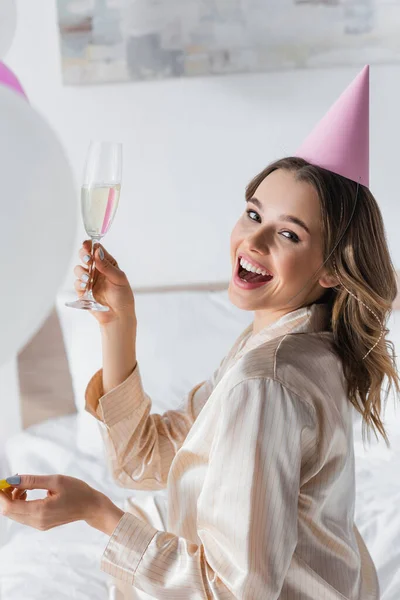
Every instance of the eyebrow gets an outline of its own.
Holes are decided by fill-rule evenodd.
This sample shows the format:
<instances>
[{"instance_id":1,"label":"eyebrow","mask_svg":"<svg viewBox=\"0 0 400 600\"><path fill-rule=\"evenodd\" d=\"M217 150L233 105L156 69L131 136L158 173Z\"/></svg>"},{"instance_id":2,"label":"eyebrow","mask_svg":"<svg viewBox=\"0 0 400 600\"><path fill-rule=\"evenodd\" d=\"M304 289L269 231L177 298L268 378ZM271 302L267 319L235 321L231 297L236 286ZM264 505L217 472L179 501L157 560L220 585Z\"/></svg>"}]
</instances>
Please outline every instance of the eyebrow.
<instances>
[{"instance_id":1,"label":"eyebrow","mask_svg":"<svg viewBox=\"0 0 400 600\"><path fill-rule=\"evenodd\" d=\"M298 225L304 229L309 235L311 235L310 231L306 224L300 219L299 218L292 215L284 214L283 214L278 217L279 220L284 221L291 222ZM257 198L254 197L250 198L246 198L246 202L251 202L255 205L256 205L262 212L263 208L262 204Z\"/></svg>"}]
</instances>

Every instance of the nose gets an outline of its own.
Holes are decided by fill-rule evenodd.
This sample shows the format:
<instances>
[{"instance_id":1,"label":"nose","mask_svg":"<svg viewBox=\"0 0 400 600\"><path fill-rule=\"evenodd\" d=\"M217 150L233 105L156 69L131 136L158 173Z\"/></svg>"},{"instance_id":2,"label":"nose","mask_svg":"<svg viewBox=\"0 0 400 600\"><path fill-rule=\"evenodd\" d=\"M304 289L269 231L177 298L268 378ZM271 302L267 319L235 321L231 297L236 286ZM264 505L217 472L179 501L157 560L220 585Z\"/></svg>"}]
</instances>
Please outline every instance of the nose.
<instances>
[{"instance_id":1,"label":"nose","mask_svg":"<svg viewBox=\"0 0 400 600\"><path fill-rule=\"evenodd\" d=\"M270 253L270 249L268 237L267 232L259 230L258 231L253 233L253 234L248 236L247 241L248 248L250 252L255 252L263 255L267 255Z\"/></svg>"}]
</instances>

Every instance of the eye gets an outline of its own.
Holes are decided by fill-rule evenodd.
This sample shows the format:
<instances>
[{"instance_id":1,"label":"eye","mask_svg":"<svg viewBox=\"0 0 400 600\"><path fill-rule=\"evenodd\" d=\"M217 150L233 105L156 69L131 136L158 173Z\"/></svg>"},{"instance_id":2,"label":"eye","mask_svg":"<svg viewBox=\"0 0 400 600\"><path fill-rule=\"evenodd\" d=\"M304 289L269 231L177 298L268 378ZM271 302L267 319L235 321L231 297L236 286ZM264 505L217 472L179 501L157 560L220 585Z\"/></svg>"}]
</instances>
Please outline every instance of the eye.
<instances>
[{"instance_id":1,"label":"eye","mask_svg":"<svg viewBox=\"0 0 400 600\"><path fill-rule=\"evenodd\" d=\"M282 236L294 243L298 243L300 241L297 235L294 233L288 230L284 230L286 231L281 232L282 234L286 233L290 235L291 237L284 235ZM250 213L253 213L259 216L257 212L253 210L250 209L245 212L248 214L250 220L251 220L255 221L256 220L250 217Z\"/></svg>"},{"instance_id":2,"label":"eye","mask_svg":"<svg viewBox=\"0 0 400 600\"><path fill-rule=\"evenodd\" d=\"M249 213L253 213L257 215L259 214L255 211L250 209L251 210L247 210L246 212L249 216ZM255 220L250 217L250 216L248 217L252 220Z\"/></svg>"},{"instance_id":3,"label":"eye","mask_svg":"<svg viewBox=\"0 0 400 600\"><path fill-rule=\"evenodd\" d=\"M291 236L293 236L290 238L286 236L282 236L285 237L291 240L296 243L300 242L299 241L299 239L297 235L290 231L284 231L280 233L287 233Z\"/></svg>"}]
</instances>

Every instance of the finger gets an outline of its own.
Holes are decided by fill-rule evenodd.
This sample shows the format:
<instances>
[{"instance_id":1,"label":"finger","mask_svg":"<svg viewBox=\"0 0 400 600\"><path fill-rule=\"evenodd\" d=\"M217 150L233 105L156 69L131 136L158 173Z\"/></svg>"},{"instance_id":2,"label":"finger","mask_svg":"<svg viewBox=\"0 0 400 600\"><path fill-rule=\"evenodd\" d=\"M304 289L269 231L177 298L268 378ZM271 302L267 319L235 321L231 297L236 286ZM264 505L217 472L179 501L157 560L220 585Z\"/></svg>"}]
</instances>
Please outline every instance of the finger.
<instances>
[{"instance_id":1,"label":"finger","mask_svg":"<svg viewBox=\"0 0 400 600\"><path fill-rule=\"evenodd\" d=\"M27 491L25 490L21 490L12 486L2 491L9 499L13 500L22 498L25 499L27 495Z\"/></svg>"},{"instance_id":2,"label":"finger","mask_svg":"<svg viewBox=\"0 0 400 600\"><path fill-rule=\"evenodd\" d=\"M75 280L74 285L74 287L78 295L83 295L85 292L86 287L86 283L85 286L85 287L81 287L81 284L84 283L80 280Z\"/></svg>"},{"instance_id":3,"label":"finger","mask_svg":"<svg viewBox=\"0 0 400 600\"><path fill-rule=\"evenodd\" d=\"M84 240L80 249L79 254L81 257L81 254L86 254L84 253L90 254L91 252L92 243L90 239L86 240Z\"/></svg>"},{"instance_id":4,"label":"finger","mask_svg":"<svg viewBox=\"0 0 400 600\"><path fill-rule=\"evenodd\" d=\"M0 513L6 517L21 523L33 526L43 513L44 506L46 498L32 501L27 501L25 496L21 499L11 499L8 494L0 493ZM12 489L15 493L15 488ZM19 490L22 491L26 492L26 490Z\"/></svg>"},{"instance_id":5,"label":"finger","mask_svg":"<svg viewBox=\"0 0 400 600\"><path fill-rule=\"evenodd\" d=\"M94 250L95 254L99 255L99 251L101 247L104 254L104 260L110 262L114 267L115 265L118 269L118 263L116 259L107 251L103 245L97 242L96 241L94 248Z\"/></svg>"},{"instance_id":6,"label":"finger","mask_svg":"<svg viewBox=\"0 0 400 600\"><path fill-rule=\"evenodd\" d=\"M12 500L10 495L8 494L10 493L5 493L5 490L1 490L0 497L0 513L6 516L7 516L7 512L12 504Z\"/></svg>"},{"instance_id":7,"label":"finger","mask_svg":"<svg viewBox=\"0 0 400 600\"><path fill-rule=\"evenodd\" d=\"M7 497L11 499L12 497L12 493L15 488L11 486L11 487L1 490L0 491L2 493L7 496Z\"/></svg>"},{"instance_id":8,"label":"finger","mask_svg":"<svg viewBox=\"0 0 400 600\"><path fill-rule=\"evenodd\" d=\"M79 258L85 265L89 265L91 261L92 244L91 240L86 240L82 245L79 251ZM99 242L95 241L94 244L94 250L98 250L100 246L104 253L106 259L112 263L112 264L117 265L117 261ZM84 260L88 256L91 258L88 260Z\"/></svg>"},{"instance_id":9,"label":"finger","mask_svg":"<svg viewBox=\"0 0 400 600\"><path fill-rule=\"evenodd\" d=\"M91 261L91 242L89 241L85 241L79 251L79 257L82 263L86 264L84 265L89 265ZM87 258L88 256L89 258L88 260ZM85 259L86 256L86 260Z\"/></svg>"},{"instance_id":10,"label":"finger","mask_svg":"<svg viewBox=\"0 0 400 600\"><path fill-rule=\"evenodd\" d=\"M15 488L23 490L31 490L40 489L55 492L59 489L62 484L63 476L61 475L20 475L20 484L13 484Z\"/></svg>"},{"instance_id":11,"label":"finger","mask_svg":"<svg viewBox=\"0 0 400 600\"><path fill-rule=\"evenodd\" d=\"M114 259L110 260L107 257L107 255L104 251L104 257L102 260L99 250L101 249L96 247L95 256L95 266L97 270L101 273L112 283L119 285L127 285L127 279L125 273L118 267L118 263Z\"/></svg>"},{"instance_id":12,"label":"finger","mask_svg":"<svg viewBox=\"0 0 400 600\"><path fill-rule=\"evenodd\" d=\"M115 266L118 266L116 259L107 251L103 245L96 241L94 243L94 251L98 251L101 246L105 257L109 262ZM89 241L88 243L84 243L79 253L80 258L84 264L89 264L83 260L87 254L91 255L91 242Z\"/></svg>"},{"instance_id":13,"label":"finger","mask_svg":"<svg viewBox=\"0 0 400 600\"><path fill-rule=\"evenodd\" d=\"M81 275L88 275L88 268L84 267L80 265L76 265L73 272L74 272L75 276L79 279L83 276Z\"/></svg>"},{"instance_id":14,"label":"finger","mask_svg":"<svg viewBox=\"0 0 400 600\"><path fill-rule=\"evenodd\" d=\"M24 524L35 526L35 523L40 522L43 515L48 504L48 498L28 501L27 498L11 500L4 495L0 494L0 513L6 517Z\"/></svg>"},{"instance_id":15,"label":"finger","mask_svg":"<svg viewBox=\"0 0 400 600\"><path fill-rule=\"evenodd\" d=\"M14 500L19 500L17 499L26 500L27 496L27 490L14 489L13 491L12 498Z\"/></svg>"}]
</instances>

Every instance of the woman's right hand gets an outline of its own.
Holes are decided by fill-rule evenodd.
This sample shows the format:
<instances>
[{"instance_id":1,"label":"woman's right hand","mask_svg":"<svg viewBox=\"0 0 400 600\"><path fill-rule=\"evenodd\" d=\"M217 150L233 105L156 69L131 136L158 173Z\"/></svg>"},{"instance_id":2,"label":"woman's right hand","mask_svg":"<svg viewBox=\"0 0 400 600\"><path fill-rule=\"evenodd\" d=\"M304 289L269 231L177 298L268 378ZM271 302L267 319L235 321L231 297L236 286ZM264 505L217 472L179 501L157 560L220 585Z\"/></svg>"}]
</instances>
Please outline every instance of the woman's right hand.
<instances>
[{"instance_id":1,"label":"woman's right hand","mask_svg":"<svg viewBox=\"0 0 400 600\"><path fill-rule=\"evenodd\" d=\"M120 269L117 262L105 249L101 244L96 243L94 257L94 269L92 290L95 298L98 302L109 307L109 311L90 311L96 320L103 325L119 320L124 321L129 321L136 325L135 301L133 293L130 285L125 273ZM91 240L85 240L79 252L79 256L84 266L80 265L76 265L74 269L74 273L77 278L74 285L79 297L84 295L86 287L81 289L82 275L88 275L91 262L91 258L87 263L84 258L91 255ZM98 252L101 247L105 255L102 261Z\"/></svg>"}]
</instances>

